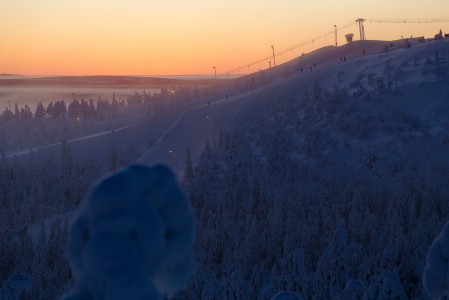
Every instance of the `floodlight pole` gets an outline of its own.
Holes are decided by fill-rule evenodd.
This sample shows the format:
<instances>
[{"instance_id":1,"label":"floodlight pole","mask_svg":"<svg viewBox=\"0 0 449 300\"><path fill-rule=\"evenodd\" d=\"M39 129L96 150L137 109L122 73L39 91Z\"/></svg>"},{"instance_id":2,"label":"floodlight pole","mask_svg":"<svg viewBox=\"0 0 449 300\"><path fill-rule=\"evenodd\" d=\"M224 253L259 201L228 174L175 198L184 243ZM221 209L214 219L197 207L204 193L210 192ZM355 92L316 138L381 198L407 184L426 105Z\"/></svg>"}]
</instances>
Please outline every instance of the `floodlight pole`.
<instances>
[{"instance_id":1,"label":"floodlight pole","mask_svg":"<svg viewBox=\"0 0 449 300\"><path fill-rule=\"evenodd\" d=\"M276 66L275 55L274 49L274 45L271 45L272 50L273 54L273 56L274 68Z\"/></svg>"},{"instance_id":2,"label":"floodlight pole","mask_svg":"<svg viewBox=\"0 0 449 300\"><path fill-rule=\"evenodd\" d=\"M335 46L337 47L338 46L337 37L337 25L336 24L334 25L335 29L334 31L335 35Z\"/></svg>"}]
</instances>

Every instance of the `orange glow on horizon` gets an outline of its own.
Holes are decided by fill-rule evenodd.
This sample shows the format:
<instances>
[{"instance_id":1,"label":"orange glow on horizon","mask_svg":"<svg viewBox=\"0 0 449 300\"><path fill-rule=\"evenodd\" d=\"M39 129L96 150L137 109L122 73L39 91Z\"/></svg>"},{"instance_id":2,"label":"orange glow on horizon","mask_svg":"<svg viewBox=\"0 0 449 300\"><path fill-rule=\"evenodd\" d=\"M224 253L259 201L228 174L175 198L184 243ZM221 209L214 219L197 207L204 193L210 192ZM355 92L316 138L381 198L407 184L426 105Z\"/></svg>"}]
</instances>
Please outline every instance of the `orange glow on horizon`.
<instances>
[{"instance_id":1,"label":"orange glow on horizon","mask_svg":"<svg viewBox=\"0 0 449 300\"><path fill-rule=\"evenodd\" d=\"M392 4L386 0L381 0L368 4L353 0L340 1L338 5L324 0L318 0L311 3L299 0L285 0L281 4L274 0L248 0L244 1L230 0L225 3L202 0L144 1L96 0L86 1L18 0L14 1L0 0L0 35L2 39L0 50L0 72L27 75L92 75L96 74L115 75L158 75L213 74L212 66L216 66L219 75L271 55L270 45L275 45L276 52L290 48L333 30L333 24L345 24L359 17L390 18L443 17L440 12L449 11L449 2L440 0L427 1L425 8L419 0L399 0ZM449 24L365 24L367 39L399 39L401 35L408 37L412 35L431 37L441 28L449 33ZM278 64L322 46L334 44L334 35L325 38L276 59ZM339 44L344 43L344 33L353 32L358 39L358 33L355 25L347 28L348 32L339 32ZM247 70L252 71L268 67L268 62L264 62Z\"/></svg>"}]
</instances>

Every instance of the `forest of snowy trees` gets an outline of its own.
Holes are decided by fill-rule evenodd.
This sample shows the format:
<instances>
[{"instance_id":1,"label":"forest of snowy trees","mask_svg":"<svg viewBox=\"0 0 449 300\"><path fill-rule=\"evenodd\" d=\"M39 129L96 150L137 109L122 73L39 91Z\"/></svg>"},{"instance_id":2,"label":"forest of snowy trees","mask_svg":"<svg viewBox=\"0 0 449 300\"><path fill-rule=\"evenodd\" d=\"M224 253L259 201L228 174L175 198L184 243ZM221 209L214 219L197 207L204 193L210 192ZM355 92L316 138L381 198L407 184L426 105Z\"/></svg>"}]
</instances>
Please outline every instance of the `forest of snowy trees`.
<instances>
[{"instance_id":1,"label":"forest of snowy trees","mask_svg":"<svg viewBox=\"0 0 449 300\"><path fill-rule=\"evenodd\" d=\"M92 99L88 101L73 99L67 107L64 101L50 102L46 108L40 102L33 117L28 105L21 109L16 103L15 114L6 107L0 120L0 299L17 299L56 299L69 291L74 282L73 274L69 267L65 254L70 221L73 217L73 211L78 208L90 186L100 178L136 161L139 154L134 148L119 148L117 139L112 130L106 150L99 159L74 160L72 146L67 139L121 125L121 119L136 118L136 112L131 108L136 105L145 119L158 118L182 106L187 106L189 102L199 96L199 87L182 87L163 88L160 93L151 95L145 91L141 94L136 92L123 103L113 94L111 101L99 99L95 105ZM43 161L36 158L31 146L50 142L60 143L59 155ZM8 154L19 147L30 147L29 153L17 156ZM21 280L27 283L16 286ZM144 147L148 147L146 141Z\"/></svg>"},{"instance_id":2,"label":"forest of snowy trees","mask_svg":"<svg viewBox=\"0 0 449 300\"><path fill-rule=\"evenodd\" d=\"M444 225L449 208L447 201L449 181L449 167L435 164L430 170L421 170L415 161L403 161L399 166L392 163L384 165L382 179L373 165L379 162L373 153L361 155L359 163L332 171L338 162L324 151L330 144L337 152L355 141L369 138L372 133L368 124L360 125L366 129L354 128L339 143L323 129L333 126L341 133L348 130L337 117L342 110L349 109L349 115L358 109L345 91L337 91L332 94L321 92L318 86L313 94L301 98L279 101L270 113L261 117L253 126L230 133L221 132L219 139L207 145L196 168L191 165L191 158L187 157L184 186L193 206L197 230L194 255L195 265L193 276L188 288L176 295L178 299L210 299L214 298L251 299L269 298L283 290L297 291L306 299L359 299L364 295L365 299L403 299L424 297L421 280L427 249ZM10 274L30 274L34 283L29 294L29 299L49 299L61 294L70 287L73 278L63 254L67 235L67 221L62 217L55 219L47 235L43 223L38 240L33 244L25 225L53 214L44 207L59 207L62 212L74 207L93 179L105 171L93 163L61 172L78 175L66 180L68 187L61 186L56 175L43 173L39 182L28 180L26 176L33 176L33 167L21 166L17 160L4 166L10 172L2 172L2 193L5 199L14 199L15 216L2 215L2 251L9 255L2 255L0 280L4 282ZM415 126L401 127L395 132L400 135L416 130ZM336 97L345 97L347 105L329 106L336 101ZM413 118L401 116L406 123ZM0 211L11 211L5 207Z\"/></svg>"},{"instance_id":3,"label":"forest of snowy trees","mask_svg":"<svg viewBox=\"0 0 449 300\"><path fill-rule=\"evenodd\" d=\"M81 101L73 96L67 105L65 100L50 102L45 107L43 103L39 102L36 107L34 115L28 103L21 108L16 102L14 105L14 111L9 107L5 107L2 113L0 113L0 124L23 119L30 119L32 118L41 119L47 116L52 118L63 117L67 117L71 119L90 119L92 118L101 119L117 117L117 110L120 106L162 101L175 101L170 105L174 105L174 102L185 101L191 101L200 97L200 88L197 86L192 87L188 86L173 86L170 88L161 88L160 91L153 94L144 90L141 94L136 91L131 95L117 97L113 91L111 101L98 97L96 104L93 98L86 100L82 97Z\"/></svg>"},{"instance_id":4,"label":"forest of snowy trees","mask_svg":"<svg viewBox=\"0 0 449 300\"><path fill-rule=\"evenodd\" d=\"M189 107L192 101L200 97L200 88L196 86L174 86L170 88L161 88L160 92L152 94L143 90L142 94L135 91L133 95L121 96L112 93L112 100L98 98L97 102L90 98L89 100L73 98L69 103L62 100L48 103L45 107L41 102L37 104L34 115L28 105L20 107L16 102L14 112L6 106L0 116L0 152L5 152L7 156L16 151L59 142L85 136L103 131L109 131L129 124L129 120L137 119L152 120L163 117L177 109Z\"/></svg>"},{"instance_id":5,"label":"forest of snowy trees","mask_svg":"<svg viewBox=\"0 0 449 300\"><path fill-rule=\"evenodd\" d=\"M448 146L447 121L436 124L419 114L421 106L401 109L403 102L412 96L400 87L405 69L417 66L435 74L436 58L419 61L406 61L399 64L388 62L383 67L385 76L360 73L349 86L326 90L317 83L305 94L295 94L274 98L267 110L260 113L258 119L243 128L227 131L221 130L217 139L210 139L195 165L188 149L182 185L191 203L196 231L193 252L193 272L186 288L172 296L176 299L269 299L282 291L290 291L305 299L428 299L422 279L429 247L443 229L449 212L449 163L446 155ZM26 160L15 157L7 158L3 148L0 163L0 281L4 293L17 283L23 281L20 299L56 299L74 290L76 276L70 268L65 255L71 212L78 207L92 182L135 161L138 155L131 151L118 154L112 143L110 150L101 161L73 162L70 143L63 141L58 161L35 162L32 150ZM436 263L446 259L439 246L446 243L447 229L439 236L432 250ZM444 289L442 284L430 290L437 296ZM431 264L426 274L432 278L434 271ZM337 77L347 76L342 71Z\"/></svg>"},{"instance_id":6,"label":"forest of snowy trees","mask_svg":"<svg viewBox=\"0 0 449 300\"><path fill-rule=\"evenodd\" d=\"M427 250L446 222L449 206L447 202L449 170L448 165L434 165L431 170L418 169L416 162L406 160L397 165L392 162L381 168L387 173L380 175L373 165L379 163L374 154L362 154L357 164L335 168L340 162L326 152L327 145L333 145L335 151L344 150L351 143L367 138L374 132L369 128L352 128L348 138L355 136L355 140L337 141L326 133L331 126L339 127L340 119L336 118L344 107L330 106L342 91L331 94L318 93L319 99L307 98L289 103L282 102L267 116L262 117L254 126L228 134L223 133L217 143L207 146L195 171L187 164L185 185L193 204L198 233L195 250L197 266L190 286L177 299L210 299L214 298L239 299L266 299L283 290L297 291L306 299L423 299L422 278ZM401 126L394 130L395 134L402 135L417 128ZM345 93L345 101L351 106L350 96ZM341 133L348 129L343 127L336 132Z\"/></svg>"},{"instance_id":7,"label":"forest of snowy trees","mask_svg":"<svg viewBox=\"0 0 449 300\"><path fill-rule=\"evenodd\" d=\"M62 146L60 161L35 162L32 157L26 159L24 165L19 159L15 158L9 160L4 158L0 160L0 193L1 197L0 208L0 242L1 246L0 265L0 282L6 282L9 276L16 274L27 274L31 277L32 283L29 292L23 295L23 299L57 299L65 290L69 281L72 277L65 255L65 249L69 225L67 212L77 208L89 187L94 182L103 175L135 161L136 157L134 152L119 152L113 149L104 155L104 160L74 164L71 158L71 152L69 143ZM33 236L34 232L30 230L29 224L35 224L39 228L37 237Z\"/></svg>"}]
</instances>

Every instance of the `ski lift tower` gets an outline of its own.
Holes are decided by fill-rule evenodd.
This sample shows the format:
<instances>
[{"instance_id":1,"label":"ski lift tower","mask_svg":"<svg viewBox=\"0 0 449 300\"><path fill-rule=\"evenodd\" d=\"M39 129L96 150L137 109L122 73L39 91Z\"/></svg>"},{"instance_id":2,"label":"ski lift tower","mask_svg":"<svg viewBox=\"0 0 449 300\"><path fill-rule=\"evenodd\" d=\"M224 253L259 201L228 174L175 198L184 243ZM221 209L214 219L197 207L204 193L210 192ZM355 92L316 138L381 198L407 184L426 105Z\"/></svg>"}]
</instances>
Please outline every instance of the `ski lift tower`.
<instances>
[{"instance_id":1,"label":"ski lift tower","mask_svg":"<svg viewBox=\"0 0 449 300\"><path fill-rule=\"evenodd\" d=\"M360 35L360 40L365 40L364 22L367 19L360 18L356 20L355 20L357 24L358 22Z\"/></svg>"}]
</instances>

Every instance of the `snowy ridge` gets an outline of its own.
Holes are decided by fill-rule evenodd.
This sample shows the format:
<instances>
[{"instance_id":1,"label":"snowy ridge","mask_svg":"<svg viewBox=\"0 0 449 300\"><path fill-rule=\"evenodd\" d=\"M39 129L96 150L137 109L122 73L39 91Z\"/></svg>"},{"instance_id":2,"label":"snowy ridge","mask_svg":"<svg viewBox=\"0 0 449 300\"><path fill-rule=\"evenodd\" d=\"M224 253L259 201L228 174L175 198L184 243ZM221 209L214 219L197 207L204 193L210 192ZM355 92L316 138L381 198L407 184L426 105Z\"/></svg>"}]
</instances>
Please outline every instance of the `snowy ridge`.
<instances>
[{"instance_id":1,"label":"snowy ridge","mask_svg":"<svg viewBox=\"0 0 449 300\"><path fill-rule=\"evenodd\" d=\"M262 84L260 88L253 89L243 94L232 95L232 88L228 92L232 96L228 99L224 98L224 94L209 105L201 105L183 115L176 126L171 129L171 136L160 140L157 148L151 149L141 157L139 161L152 163L160 161L168 164L175 169L175 163L168 153L170 149L176 151L177 155L176 165L178 169L183 170L183 160L186 148L191 147L194 161L198 158L199 153L206 143L207 139L212 140L217 138L220 129L226 131L244 127L254 122L260 115L269 110L276 101L292 98L296 99L305 93L310 91L315 84L319 84L324 90L349 87L349 92L354 93L361 85L370 91L378 89L375 82L379 77L385 86L390 82L396 84L395 89L409 94L401 96L399 100L386 105L394 105L389 110L410 108L410 112L421 113L417 106L426 104L419 100L425 95L410 98L409 95L432 93L431 99L439 105L443 105L443 100L446 95L448 87L442 83L443 77L439 79L432 75L436 72L432 65L426 66L426 59L434 60L435 53L439 51L442 62L448 63L448 40L444 40L417 45L407 49L402 48L402 41L393 41L394 47L388 47L392 42L378 41L363 41L345 45L337 48L329 47L297 59L277 68L271 74L269 69L255 75L257 87ZM251 85L251 75L237 80ZM393 64L397 70L384 72L387 64ZM345 54L348 62L340 62L339 58ZM315 62L316 66L311 73L308 68ZM433 87L419 86L433 83L437 85ZM431 77L422 73L427 71ZM299 71L303 66L303 74ZM388 51L384 51L387 44ZM362 55L365 48L366 55ZM265 80L263 84L257 82ZM355 89L350 87L355 85Z\"/></svg>"}]
</instances>

